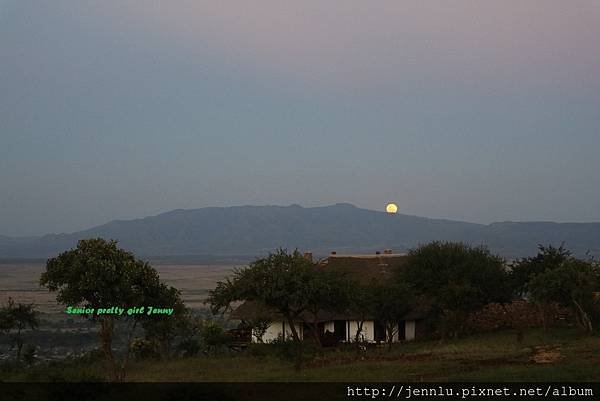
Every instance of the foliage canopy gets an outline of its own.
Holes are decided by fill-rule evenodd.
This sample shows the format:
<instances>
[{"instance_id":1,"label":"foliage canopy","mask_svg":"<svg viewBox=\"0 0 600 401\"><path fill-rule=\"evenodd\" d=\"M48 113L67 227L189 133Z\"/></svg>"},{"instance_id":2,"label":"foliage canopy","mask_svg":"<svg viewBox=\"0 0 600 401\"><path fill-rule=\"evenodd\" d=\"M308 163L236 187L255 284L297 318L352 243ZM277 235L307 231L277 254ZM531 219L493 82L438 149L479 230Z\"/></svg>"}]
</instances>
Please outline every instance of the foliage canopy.
<instances>
[{"instance_id":1,"label":"foliage canopy","mask_svg":"<svg viewBox=\"0 0 600 401\"><path fill-rule=\"evenodd\" d=\"M408 254L407 264L398 272L398 281L407 283L415 292L418 296L428 300L431 305L433 315L441 319L442 325L441 330L444 335L452 325L455 333L459 331L466 314L482 307L486 304L494 302L506 302L511 298L512 292L509 284L505 261L499 256L492 254L486 247L474 247L461 243L439 242L433 242L411 250Z\"/></svg>"},{"instance_id":2,"label":"foliage canopy","mask_svg":"<svg viewBox=\"0 0 600 401\"><path fill-rule=\"evenodd\" d=\"M66 251L47 261L46 270L41 276L40 284L57 293L57 301L62 304L96 309L117 306L127 307L147 305L182 308L179 291L162 283L157 272L149 263L139 260L131 253L117 247L117 241L107 241L101 238L79 240L76 248ZM101 316L93 315L87 317L93 320L101 320L100 336L102 347L107 363L107 370L114 381L123 378L133 331L140 320L147 317L143 314L135 314L128 318L132 323L129 328L127 353L119 369L116 364L112 349L114 321L124 316L106 314ZM148 329L160 338L164 332L164 328L148 322ZM165 323L169 328L171 323Z\"/></svg>"}]
</instances>

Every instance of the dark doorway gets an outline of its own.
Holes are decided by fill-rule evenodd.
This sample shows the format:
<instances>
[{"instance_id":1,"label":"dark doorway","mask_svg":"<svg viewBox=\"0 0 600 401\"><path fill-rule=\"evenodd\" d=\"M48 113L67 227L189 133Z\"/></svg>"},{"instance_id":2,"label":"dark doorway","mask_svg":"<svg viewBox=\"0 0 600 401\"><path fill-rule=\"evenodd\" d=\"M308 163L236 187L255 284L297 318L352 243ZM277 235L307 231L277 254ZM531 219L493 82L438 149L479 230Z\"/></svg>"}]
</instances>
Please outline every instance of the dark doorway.
<instances>
[{"instance_id":1,"label":"dark doorway","mask_svg":"<svg viewBox=\"0 0 600 401\"><path fill-rule=\"evenodd\" d=\"M376 321L374 323L374 340L377 342L385 342L386 340L386 334L385 325L382 323L384 322Z\"/></svg>"},{"instance_id":2,"label":"dark doorway","mask_svg":"<svg viewBox=\"0 0 600 401\"><path fill-rule=\"evenodd\" d=\"M347 324L346 321L342 320L335 320L334 323L334 333L335 337L338 342L346 340L347 336L346 329Z\"/></svg>"},{"instance_id":3,"label":"dark doorway","mask_svg":"<svg viewBox=\"0 0 600 401\"><path fill-rule=\"evenodd\" d=\"M399 341L403 341L406 340L405 334L406 334L405 328L406 322L403 320L398 322L398 335Z\"/></svg>"}]
</instances>

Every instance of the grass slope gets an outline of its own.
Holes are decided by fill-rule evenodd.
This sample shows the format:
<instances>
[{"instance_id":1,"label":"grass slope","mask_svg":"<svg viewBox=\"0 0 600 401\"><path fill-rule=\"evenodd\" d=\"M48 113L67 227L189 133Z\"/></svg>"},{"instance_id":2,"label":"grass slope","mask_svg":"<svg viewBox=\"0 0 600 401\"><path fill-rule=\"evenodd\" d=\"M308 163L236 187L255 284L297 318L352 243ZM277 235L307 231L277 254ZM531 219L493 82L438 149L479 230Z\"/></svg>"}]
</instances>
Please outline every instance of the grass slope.
<instances>
[{"instance_id":1,"label":"grass slope","mask_svg":"<svg viewBox=\"0 0 600 401\"><path fill-rule=\"evenodd\" d=\"M514 331L506 331L472 336L441 343L437 341L419 342L398 345L390 351L383 348L371 349L362 357L349 350L329 349L300 371L296 371L290 362L281 360L271 355L257 356L247 352L242 354L167 360L134 361L129 366L127 380L136 381L409 381L600 381L600 337L581 336L575 329L553 329L548 331L538 330L528 331L520 343ZM46 366L39 366L23 372L1 373L3 380L77 381L102 380L102 362L91 363L84 361L73 361Z\"/></svg>"}]
</instances>

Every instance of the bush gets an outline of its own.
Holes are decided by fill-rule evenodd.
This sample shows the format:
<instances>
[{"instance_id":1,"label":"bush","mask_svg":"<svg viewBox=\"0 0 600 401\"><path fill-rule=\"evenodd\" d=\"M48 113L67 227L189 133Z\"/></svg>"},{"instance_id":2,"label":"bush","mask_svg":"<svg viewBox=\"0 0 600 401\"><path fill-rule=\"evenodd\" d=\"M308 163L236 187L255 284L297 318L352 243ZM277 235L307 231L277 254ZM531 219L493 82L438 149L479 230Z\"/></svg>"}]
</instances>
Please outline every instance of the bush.
<instances>
[{"instance_id":1,"label":"bush","mask_svg":"<svg viewBox=\"0 0 600 401\"><path fill-rule=\"evenodd\" d=\"M229 341L229 338L222 327L212 321L205 321L200 330L200 335L202 340L202 344L204 349L204 353L209 354L214 354L219 352L223 350L223 349Z\"/></svg>"},{"instance_id":2,"label":"bush","mask_svg":"<svg viewBox=\"0 0 600 401\"><path fill-rule=\"evenodd\" d=\"M251 343L250 345L249 343L247 350L249 355L253 357L255 357L261 359L273 354L272 348L270 344Z\"/></svg>"},{"instance_id":3,"label":"bush","mask_svg":"<svg viewBox=\"0 0 600 401\"><path fill-rule=\"evenodd\" d=\"M97 348L94 349L89 351L79 358L80 361L89 363L93 363L98 362L103 360L104 356L104 354L101 349Z\"/></svg>"},{"instance_id":4,"label":"bush","mask_svg":"<svg viewBox=\"0 0 600 401\"><path fill-rule=\"evenodd\" d=\"M145 359L158 358L159 354L157 350L157 345L154 341L138 338L132 340L130 350L133 355L135 359Z\"/></svg>"},{"instance_id":5,"label":"bush","mask_svg":"<svg viewBox=\"0 0 600 401\"><path fill-rule=\"evenodd\" d=\"M21 364L14 360L7 360L0 363L0 373L5 374L17 372L22 368Z\"/></svg>"},{"instance_id":6,"label":"bush","mask_svg":"<svg viewBox=\"0 0 600 401\"><path fill-rule=\"evenodd\" d=\"M493 302L507 302L512 298L512 292L504 259L492 253L485 247L474 247L467 244L446 242L433 242L410 251L404 267L397 272L398 279L402 282L408 283L416 293L419 299L427 300L429 317L440 323L437 328L442 338L451 335L455 336L465 329L467 315Z\"/></svg>"},{"instance_id":7,"label":"bush","mask_svg":"<svg viewBox=\"0 0 600 401\"><path fill-rule=\"evenodd\" d=\"M301 342L297 342L290 339L285 339L280 335L275 339L269 345L273 351L274 355L281 360L293 362L296 367L299 367L313 360L318 354L320 350L318 346L312 342L308 341Z\"/></svg>"},{"instance_id":8,"label":"bush","mask_svg":"<svg viewBox=\"0 0 600 401\"><path fill-rule=\"evenodd\" d=\"M492 303L487 305L479 311L470 314L467 319L467 328L471 331L487 331L503 329L521 329L534 327L553 326L568 324L572 319L572 315L567 308L554 304L542 306L530 303L524 300L516 300L508 304Z\"/></svg>"},{"instance_id":9,"label":"bush","mask_svg":"<svg viewBox=\"0 0 600 401\"><path fill-rule=\"evenodd\" d=\"M25 349L23 353L23 361L29 366L33 365L35 361L36 357L36 350L37 350L36 346L29 344L25 347Z\"/></svg>"},{"instance_id":10,"label":"bush","mask_svg":"<svg viewBox=\"0 0 600 401\"><path fill-rule=\"evenodd\" d=\"M183 357L192 357L198 355L202 349L201 343L198 339L194 338L189 338L184 340L179 343L177 349Z\"/></svg>"}]
</instances>

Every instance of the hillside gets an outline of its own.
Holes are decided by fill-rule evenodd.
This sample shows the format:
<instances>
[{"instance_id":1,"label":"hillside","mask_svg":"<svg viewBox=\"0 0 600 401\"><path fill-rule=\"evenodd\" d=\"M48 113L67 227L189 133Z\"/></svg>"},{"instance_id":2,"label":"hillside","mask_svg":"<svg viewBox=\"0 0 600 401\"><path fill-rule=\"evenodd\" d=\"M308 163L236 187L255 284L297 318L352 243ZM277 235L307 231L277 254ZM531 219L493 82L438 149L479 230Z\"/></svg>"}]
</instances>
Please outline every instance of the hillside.
<instances>
[{"instance_id":1,"label":"hillside","mask_svg":"<svg viewBox=\"0 0 600 401\"><path fill-rule=\"evenodd\" d=\"M397 344L389 351L385 348L369 348L364 355L357 355L355 348L324 349L323 354L317 357L313 354L306 367L299 371L294 369L293 361L281 358L278 349L268 345L256 346L249 352L224 353L216 356L202 356L179 359L164 359L159 361L152 359L130 361L126 381L161 382L222 382L242 382L246 381L279 382L301 381L310 382L371 382L433 382L456 381L507 382L529 381L538 382L582 381L595 382L600 378L600 357L596 351L600 345L600 339L596 336L582 336L575 328L553 328L548 330L528 329L520 342L516 332L510 330L477 334L443 342L434 340ZM29 369L5 373L4 381L64 381L71 382L103 380L104 374L102 360L71 359L50 365L42 364Z\"/></svg>"},{"instance_id":2,"label":"hillside","mask_svg":"<svg viewBox=\"0 0 600 401\"><path fill-rule=\"evenodd\" d=\"M233 257L261 255L278 247L313 251L317 255L324 255L333 250L340 252L369 252L386 248L399 252L432 240L464 241L474 244L486 244L494 251L509 258L534 254L537 244L558 244L565 242L566 246L580 256L589 251L593 255L600 255L600 223L496 223L485 225L396 214L391 214L359 208L349 204L336 204L330 206L306 208L296 205L286 206L262 206L214 207L186 210L175 210L155 216L132 220L118 220L83 231L67 234L50 234L38 237L15 238L0 236L0 258L45 258L74 246L79 239L99 236L118 240L121 246L145 257L192 257L200 255L217 255Z\"/></svg>"}]
</instances>

